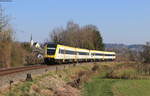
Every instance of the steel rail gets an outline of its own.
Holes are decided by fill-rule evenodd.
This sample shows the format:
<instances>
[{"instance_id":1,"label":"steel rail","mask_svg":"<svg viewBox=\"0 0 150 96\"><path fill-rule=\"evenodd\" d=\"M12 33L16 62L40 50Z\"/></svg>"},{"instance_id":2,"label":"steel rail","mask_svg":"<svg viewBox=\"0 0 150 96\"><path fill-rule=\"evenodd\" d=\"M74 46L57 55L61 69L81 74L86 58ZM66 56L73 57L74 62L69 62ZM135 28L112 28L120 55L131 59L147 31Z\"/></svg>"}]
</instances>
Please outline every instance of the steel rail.
<instances>
[{"instance_id":1,"label":"steel rail","mask_svg":"<svg viewBox=\"0 0 150 96\"><path fill-rule=\"evenodd\" d=\"M14 73L26 71L31 70L43 68L47 68L49 66L43 65L33 65L35 66L30 66L20 67L12 68L0 69L0 76L6 75Z\"/></svg>"}]
</instances>

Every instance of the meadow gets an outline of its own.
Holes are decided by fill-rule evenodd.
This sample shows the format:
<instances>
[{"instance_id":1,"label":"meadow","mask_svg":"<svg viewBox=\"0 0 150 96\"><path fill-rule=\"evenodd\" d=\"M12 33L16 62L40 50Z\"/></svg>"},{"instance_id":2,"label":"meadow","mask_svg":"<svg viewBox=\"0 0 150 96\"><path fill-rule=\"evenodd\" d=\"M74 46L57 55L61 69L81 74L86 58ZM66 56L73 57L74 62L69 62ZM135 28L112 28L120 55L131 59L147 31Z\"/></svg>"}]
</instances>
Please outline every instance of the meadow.
<instances>
[{"instance_id":1,"label":"meadow","mask_svg":"<svg viewBox=\"0 0 150 96\"><path fill-rule=\"evenodd\" d=\"M149 86L150 84L149 75L145 74L142 74L145 72L138 71L140 70L136 67L135 66L134 62L133 64L120 64L112 67L104 68L103 71L99 72L100 73L92 77L92 79L88 82L84 84L83 92L84 96L150 96L150 90L149 92L150 86Z\"/></svg>"}]
</instances>

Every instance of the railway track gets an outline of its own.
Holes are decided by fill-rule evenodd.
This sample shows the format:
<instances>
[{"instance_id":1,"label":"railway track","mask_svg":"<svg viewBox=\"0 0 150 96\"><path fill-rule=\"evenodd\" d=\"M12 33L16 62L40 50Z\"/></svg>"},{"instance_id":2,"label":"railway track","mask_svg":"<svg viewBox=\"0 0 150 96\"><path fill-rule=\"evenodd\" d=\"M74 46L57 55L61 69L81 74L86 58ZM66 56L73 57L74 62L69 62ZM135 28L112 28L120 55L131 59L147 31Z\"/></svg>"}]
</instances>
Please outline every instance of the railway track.
<instances>
[{"instance_id":1,"label":"railway track","mask_svg":"<svg viewBox=\"0 0 150 96\"><path fill-rule=\"evenodd\" d=\"M32 66L18 67L14 68L0 69L0 89L7 86L10 86L10 82L13 81L14 83L20 81L18 82L26 80L28 74L31 74L33 78L33 76L38 76L46 73L47 72L52 71L56 71L56 72L60 70L66 69L72 67L74 67L74 64L63 64L59 65L61 64L57 65L59 64L56 64L52 65L36 65ZM76 64L77 66L82 64ZM87 64L86 62L85 64ZM88 64L90 64L89 62Z\"/></svg>"},{"instance_id":2,"label":"railway track","mask_svg":"<svg viewBox=\"0 0 150 96\"><path fill-rule=\"evenodd\" d=\"M15 73L26 71L31 70L43 68L47 68L49 66L45 65L33 65L35 66L30 66L20 67L12 68L0 69L0 76L2 76Z\"/></svg>"}]
</instances>

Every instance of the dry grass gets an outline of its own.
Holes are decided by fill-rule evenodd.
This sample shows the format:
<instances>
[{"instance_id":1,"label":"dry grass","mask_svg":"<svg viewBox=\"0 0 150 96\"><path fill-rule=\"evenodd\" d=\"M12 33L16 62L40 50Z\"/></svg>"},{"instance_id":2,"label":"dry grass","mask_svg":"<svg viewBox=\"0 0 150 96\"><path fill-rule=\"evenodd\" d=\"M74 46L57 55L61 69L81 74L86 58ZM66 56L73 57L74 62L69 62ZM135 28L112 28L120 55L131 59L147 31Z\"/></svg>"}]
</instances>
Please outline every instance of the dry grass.
<instances>
[{"instance_id":1,"label":"dry grass","mask_svg":"<svg viewBox=\"0 0 150 96\"><path fill-rule=\"evenodd\" d=\"M73 67L71 66L70 68L62 70L58 70L57 72L50 72L44 75L35 78L34 77L32 82L24 82L19 85L13 87L12 92L7 93L7 94L5 93L6 96L18 96L16 95L25 96L23 95L30 96L79 96L81 95L80 88L83 86L79 86L90 80L90 78L98 74L99 74L105 70L107 70L113 66L115 66L115 63L98 63L97 64L93 64L83 65ZM73 87L68 84L68 82L77 83L78 83L77 86ZM77 80L80 79L79 83L75 80ZM116 63L116 64L120 64L118 63ZM94 70L94 71L91 70L95 69Z\"/></svg>"},{"instance_id":2,"label":"dry grass","mask_svg":"<svg viewBox=\"0 0 150 96\"><path fill-rule=\"evenodd\" d=\"M29 82L24 82L20 83L17 85L13 86L12 91L7 93L1 93L5 96L80 96L80 92L79 89L71 87L71 86L67 84L69 82L75 80L79 76L83 76L85 72L90 71L91 71L92 65L80 65L82 66L77 66L73 67L71 66L70 68L62 70L58 70L58 72L49 72L46 74L32 79L34 80Z\"/></svg>"}]
</instances>

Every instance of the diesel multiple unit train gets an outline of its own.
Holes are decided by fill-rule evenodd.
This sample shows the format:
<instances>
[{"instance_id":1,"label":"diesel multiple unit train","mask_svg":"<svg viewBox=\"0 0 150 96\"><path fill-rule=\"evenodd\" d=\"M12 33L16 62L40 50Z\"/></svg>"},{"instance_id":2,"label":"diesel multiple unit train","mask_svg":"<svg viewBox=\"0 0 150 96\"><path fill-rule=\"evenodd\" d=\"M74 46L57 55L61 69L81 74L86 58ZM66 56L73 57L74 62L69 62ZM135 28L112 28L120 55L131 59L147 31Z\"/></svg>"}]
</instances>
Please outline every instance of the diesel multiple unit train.
<instances>
[{"instance_id":1,"label":"diesel multiple unit train","mask_svg":"<svg viewBox=\"0 0 150 96\"><path fill-rule=\"evenodd\" d=\"M69 63L74 62L95 62L107 60L107 61L110 60L110 61L115 60L116 56L115 52L102 51L94 50L83 49L79 48L71 47L63 45L50 43L46 43L48 44L45 44L45 49L44 47L45 51L44 58L45 63L49 64L53 62L54 64L54 62L57 63L67 63L71 62Z\"/></svg>"}]
</instances>

